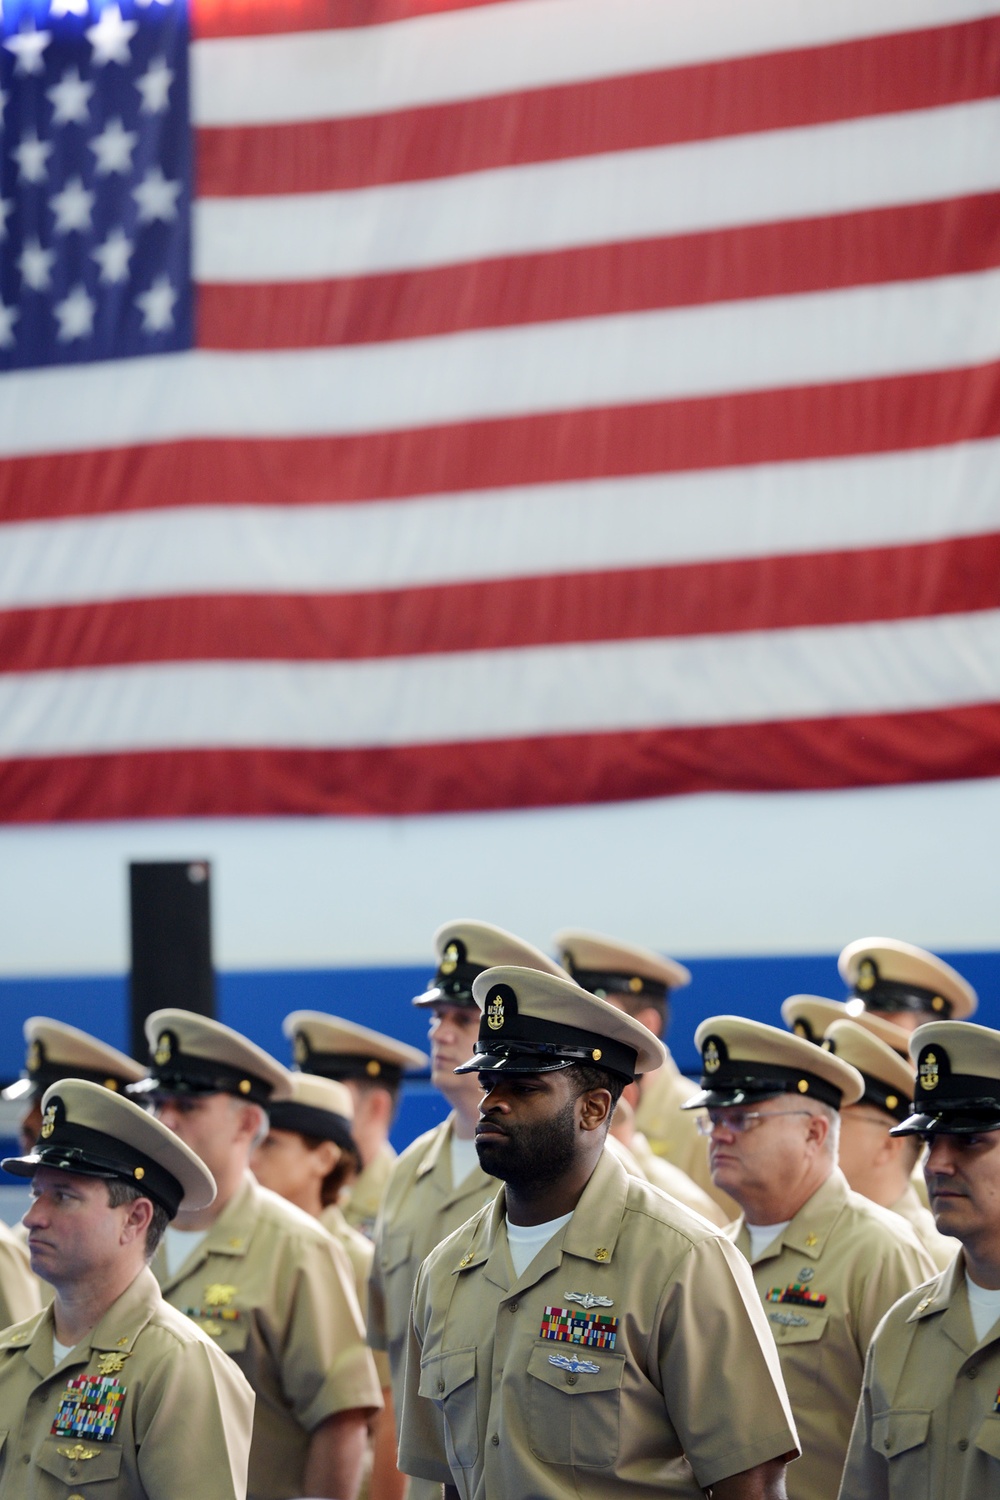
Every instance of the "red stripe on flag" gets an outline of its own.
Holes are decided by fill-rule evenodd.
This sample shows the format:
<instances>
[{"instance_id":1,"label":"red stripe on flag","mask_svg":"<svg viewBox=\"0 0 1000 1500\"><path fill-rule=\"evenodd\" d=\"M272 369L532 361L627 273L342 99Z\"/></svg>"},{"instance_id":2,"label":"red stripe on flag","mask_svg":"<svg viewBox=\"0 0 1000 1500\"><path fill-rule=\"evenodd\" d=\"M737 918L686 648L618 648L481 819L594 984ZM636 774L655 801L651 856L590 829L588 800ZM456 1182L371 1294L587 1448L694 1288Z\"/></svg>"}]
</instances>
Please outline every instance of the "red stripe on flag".
<instances>
[{"instance_id":1,"label":"red stripe on flag","mask_svg":"<svg viewBox=\"0 0 1000 1500\"><path fill-rule=\"evenodd\" d=\"M994 96L1000 88L1000 17L798 50L549 87L492 97L330 120L202 127L197 133L198 193L202 197L249 196L359 189L379 184L433 179L498 168L775 130L954 104Z\"/></svg>"},{"instance_id":2,"label":"red stripe on flag","mask_svg":"<svg viewBox=\"0 0 1000 1500\"><path fill-rule=\"evenodd\" d=\"M800 387L633 406L570 411L345 437L190 440L109 450L11 458L0 463L0 510L8 521L209 504L315 504L380 499L622 475L697 470L931 447L1000 435L1000 363L962 369L814 387Z\"/></svg>"},{"instance_id":3,"label":"red stripe on flag","mask_svg":"<svg viewBox=\"0 0 1000 1500\"><path fill-rule=\"evenodd\" d=\"M246 350L352 345L441 335L469 329L506 326L747 299L968 273L1000 265L1000 193L938 202L481 261L423 270L319 281L261 284L200 285L197 306L198 344L208 349Z\"/></svg>"},{"instance_id":4,"label":"red stripe on flag","mask_svg":"<svg viewBox=\"0 0 1000 1500\"><path fill-rule=\"evenodd\" d=\"M196 38L264 35L295 32L357 28L415 19L427 14L476 8L496 3L496 0L191 0L191 31Z\"/></svg>"},{"instance_id":5,"label":"red stripe on flag","mask_svg":"<svg viewBox=\"0 0 1000 1500\"><path fill-rule=\"evenodd\" d=\"M153 662L224 660L356 660L616 640L677 637L901 619L1000 608L1000 534L905 546L592 573L338 595L225 595L137 600L0 612L0 661L5 672L30 672Z\"/></svg>"},{"instance_id":6,"label":"red stripe on flag","mask_svg":"<svg viewBox=\"0 0 1000 1500\"><path fill-rule=\"evenodd\" d=\"M259 815L406 815L606 802L705 791L777 791L895 784L1000 775L1000 704L991 704L938 711L675 730L655 730L369 750L216 750L31 758L0 762L0 821L23 822Z\"/></svg>"}]
</instances>

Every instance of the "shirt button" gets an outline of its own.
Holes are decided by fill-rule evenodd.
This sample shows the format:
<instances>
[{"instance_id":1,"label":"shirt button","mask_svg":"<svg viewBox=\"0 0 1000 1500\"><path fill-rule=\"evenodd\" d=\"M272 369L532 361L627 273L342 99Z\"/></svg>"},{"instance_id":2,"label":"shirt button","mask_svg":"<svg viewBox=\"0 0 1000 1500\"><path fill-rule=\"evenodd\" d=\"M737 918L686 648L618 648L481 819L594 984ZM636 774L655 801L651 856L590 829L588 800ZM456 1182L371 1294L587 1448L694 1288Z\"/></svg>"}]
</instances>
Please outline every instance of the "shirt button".
<instances>
[{"instance_id":1,"label":"shirt button","mask_svg":"<svg viewBox=\"0 0 1000 1500\"><path fill-rule=\"evenodd\" d=\"M959 1450L963 1452L968 1449L969 1444L967 1439L964 1438L959 1440L958 1445Z\"/></svg>"},{"instance_id":2,"label":"shirt button","mask_svg":"<svg viewBox=\"0 0 1000 1500\"><path fill-rule=\"evenodd\" d=\"M500 1441L498 1434L494 1434L491 1439L492 1446L498 1446Z\"/></svg>"},{"instance_id":3,"label":"shirt button","mask_svg":"<svg viewBox=\"0 0 1000 1500\"><path fill-rule=\"evenodd\" d=\"M518 1303L515 1299L508 1304L508 1310L512 1313L516 1313L518 1309Z\"/></svg>"},{"instance_id":4,"label":"shirt button","mask_svg":"<svg viewBox=\"0 0 1000 1500\"><path fill-rule=\"evenodd\" d=\"M29 1464L31 1460L30 1454L23 1454L21 1460L23 1464Z\"/></svg>"},{"instance_id":5,"label":"shirt button","mask_svg":"<svg viewBox=\"0 0 1000 1500\"><path fill-rule=\"evenodd\" d=\"M975 1379L979 1372L977 1367L974 1365L970 1365L965 1372L968 1379Z\"/></svg>"},{"instance_id":6,"label":"shirt button","mask_svg":"<svg viewBox=\"0 0 1000 1500\"><path fill-rule=\"evenodd\" d=\"M575 1373L569 1373L566 1377L566 1381L567 1385L576 1385L578 1377Z\"/></svg>"},{"instance_id":7,"label":"shirt button","mask_svg":"<svg viewBox=\"0 0 1000 1500\"><path fill-rule=\"evenodd\" d=\"M891 1448L892 1441L891 1437L887 1435L883 1440L884 1446L887 1450Z\"/></svg>"},{"instance_id":8,"label":"shirt button","mask_svg":"<svg viewBox=\"0 0 1000 1500\"><path fill-rule=\"evenodd\" d=\"M443 1393L445 1389L445 1382L443 1379L439 1379L437 1383L437 1389L439 1393Z\"/></svg>"}]
</instances>

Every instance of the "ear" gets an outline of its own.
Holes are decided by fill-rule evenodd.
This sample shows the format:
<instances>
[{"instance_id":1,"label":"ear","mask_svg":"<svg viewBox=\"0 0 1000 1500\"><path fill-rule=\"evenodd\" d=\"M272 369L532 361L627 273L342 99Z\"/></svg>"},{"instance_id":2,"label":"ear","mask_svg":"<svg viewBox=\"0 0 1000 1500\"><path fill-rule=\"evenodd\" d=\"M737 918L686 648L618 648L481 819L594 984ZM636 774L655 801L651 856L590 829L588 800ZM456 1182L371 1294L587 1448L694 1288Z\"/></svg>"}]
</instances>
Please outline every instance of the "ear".
<instances>
[{"instance_id":1,"label":"ear","mask_svg":"<svg viewBox=\"0 0 1000 1500\"><path fill-rule=\"evenodd\" d=\"M818 1151L824 1148L830 1130L830 1123L826 1116L822 1114L808 1116L806 1138L808 1143Z\"/></svg>"},{"instance_id":2,"label":"ear","mask_svg":"<svg viewBox=\"0 0 1000 1500\"><path fill-rule=\"evenodd\" d=\"M339 1162L343 1154L342 1149L333 1141L324 1140L319 1143L310 1154L310 1162L318 1179L323 1180L332 1172Z\"/></svg>"},{"instance_id":3,"label":"ear","mask_svg":"<svg viewBox=\"0 0 1000 1500\"><path fill-rule=\"evenodd\" d=\"M648 1006L633 1011L633 1018L659 1038L664 1028L660 1012L656 1007Z\"/></svg>"},{"instance_id":4,"label":"ear","mask_svg":"<svg viewBox=\"0 0 1000 1500\"><path fill-rule=\"evenodd\" d=\"M259 1104L247 1102L241 1104L237 1101L239 1105L235 1134L236 1140L253 1144L259 1136L263 1139L266 1120L265 1112Z\"/></svg>"},{"instance_id":5,"label":"ear","mask_svg":"<svg viewBox=\"0 0 1000 1500\"><path fill-rule=\"evenodd\" d=\"M123 1220L119 1243L123 1245L134 1243L137 1239L145 1246L145 1236L153 1215L153 1204L148 1198L140 1197L127 1205L127 1211Z\"/></svg>"},{"instance_id":6,"label":"ear","mask_svg":"<svg viewBox=\"0 0 1000 1500\"><path fill-rule=\"evenodd\" d=\"M641 1097L641 1085L638 1079L626 1085L620 1100L626 1103L634 1110L637 1108Z\"/></svg>"},{"instance_id":7,"label":"ear","mask_svg":"<svg viewBox=\"0 0 1000 1500\"><path fill-rule=\"evenodd\" d=\"M610 1120L613 1108L611 1093L602 1087L585 1091L578 1099L580 1126L583 1131L592 1132L603 1128Z\"/></svg>"}]
</instances>

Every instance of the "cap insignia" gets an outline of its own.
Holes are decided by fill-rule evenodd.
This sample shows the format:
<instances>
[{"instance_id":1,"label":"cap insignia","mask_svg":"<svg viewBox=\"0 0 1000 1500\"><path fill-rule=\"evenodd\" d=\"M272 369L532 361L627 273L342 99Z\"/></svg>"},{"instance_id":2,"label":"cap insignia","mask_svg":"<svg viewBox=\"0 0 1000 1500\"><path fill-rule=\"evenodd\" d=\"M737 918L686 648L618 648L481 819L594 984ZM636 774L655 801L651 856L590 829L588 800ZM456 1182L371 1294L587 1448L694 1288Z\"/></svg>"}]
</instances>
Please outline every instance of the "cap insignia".
<instances>
[{"instance_id":1,"label":"cap insignia","mask_svg":"<svg viewBox=\"0 0 1000 1500\"><path fill-rule=\"evenodd\" d=\"M504 994L502 990L498 988L491 993L486 1010L487 1022L490 1029L496 1031L501 1030L504 1024L505 1013Z\"/></svg>"},{"instance_id":2,"label":"cap insignia","mask_svg":"<svg viewBox=\"0 0 1000 1500\"><path fill-rule=\"evenodd\" d=\"M940 1080L940 1076L937 1056L933 1051L928 1051L920 1062L919 1075L921 1087L926 1091L931 1091L937 1087Z\"/></svg>"},{"instance_id":3,"label":"cap insignia","mask_svg":"<svg viewBox=\"0 0 1000 1500\"><path fill-rule=\"evenodd\" d=\"M156 1065L163 1066L170 1062L172 1055L172 1040L169 1032L164 1032L159 1035L153 1059Z\"/></svg>"},{"instance_id":4,"label":"cap insignia","mask_svg":"<svg viewBox=\"0 0 1000 1500\"><path fill-rule=\"evenodd\" d=\"M32 1041L28 1050L26 1061L26 1065L29 1072L37 1072L41 1067L43 1058L41 1046L37 1039Z\"/></svg>"},{"instance_id":5,"label":"cap insignia","mask_svg":"<svg viewBox=\"0 0 1000 1500\"><path fill-rule=\"evenodd\" d=\"M459 956L459 952L456 944L453 942L448 944L443 955L440 965L440 972L445 975L449 975L453 973L457 967Z\"/></svg>"},{"instance_id":6,"label":"cap insignia","mask_svg":"<svg viewBox=\"0 0 1000 1500\"><path fill-rule=\"evenodd\" d=\"M300 1031L295 1034L293 1045L293 1055L295 1063L301 1066L307 1061L309 1054L309 1050L308 1043L304 1034Z\"/></svg>"},{"instance_id":7,"label":"cap insignia","mask_svg":"<svg viewBox=\"0 0 1000 1500\"><path fill-rule=\"evenodd\" d=\"M703 1065L706 1073L713 1074L718 1071L721 1064L721 1058L716 1044L714 1040L709 1040L706 1044L703 1055Z\"/></svg>"},{"instance_id":8,"label":"cap insignia","mask_svg":"<svg viewBox=\"0 0 1000 1500\"><path fill-rule=\"evenodd\" d=\"M46 1140L50 1138L54 1131L56 1123L56 1106L54 1102L45 1109L40 1130L40 1137Z\"/></svg>"},{"instance_id":9,"label":"cap insignia","mask_svg":"<svg viewBox=\"0 0 1000 1500\"><path fill-rule=\"evenodd\" d=\"M859 966L856 988L863 993L870 991L877 983L878 971L875 962L870 958L863 958Z\"/></svg>"}]
</instances>

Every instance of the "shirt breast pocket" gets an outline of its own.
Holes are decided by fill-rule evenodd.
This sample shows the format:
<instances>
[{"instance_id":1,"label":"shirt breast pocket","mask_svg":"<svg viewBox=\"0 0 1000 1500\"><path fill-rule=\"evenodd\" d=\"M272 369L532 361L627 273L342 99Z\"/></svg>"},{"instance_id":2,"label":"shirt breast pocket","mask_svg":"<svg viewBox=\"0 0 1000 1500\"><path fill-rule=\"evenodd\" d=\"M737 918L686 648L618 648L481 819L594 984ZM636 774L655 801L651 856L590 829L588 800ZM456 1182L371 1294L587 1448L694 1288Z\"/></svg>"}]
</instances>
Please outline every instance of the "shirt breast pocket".
<instances>
[{"instance_id":1,"label":"shirt breast pocket","mask_svg":"<svg viewBox=\"0 0 1000 1500\"><path fill-rule=\"evenodd\" d=\"M248 1311L237 1308L214 1309L210 1308L186 1308L185 1312L209 1339L225 1353L239 1360L246 1350L250 1332L251 1315Z\"/></svg>"},{"instance_id":2,"label":"shirt breast pocket","mask_svg":"<svg viewBox=\"0 0 1000 1500\"><path fill-rule=\"evenodd\" d=\"M534 1347L527 1365L529 1379L525 1397L530 1450L544 1462L599 1468L612 1466L617 1460L620 1443L620 1408L625 1356L604 1350L594 1351L558 1341L547 1341ZM550 1362L561 1357L575 1363L597 1367L593 1369L573 1370Z\"/></svg>"},{"instance_id":3,"label":"shirt breast pocket","mask_svg":"<svg viewBox=\"0 0 1000 1500\"><path fill-rule=\"evenodd\" d=\"M793 1344L813 1343L822 1339L826 1330L828 1319L828 1314L803 1313L794 1308L781 1307L768 1313L769 1322L776 1342L779 1348Z\"/></svg>"},{"instance_id":4,"label":"shirt breast pocket","mask_svg":"<svg viewBox=\"0 0 1000 1500\"><path fill-rule=\"evenodd\" d=\"M97 1500L101 1494L118 1495L122 1492L119 1479L122 1461L122 1445L117 1443L88 1442L72 1437L50 1437L42 1445L36 1457L37 1467L69 1487Z\"/></svg>"},{"instance_id":5,"label":"shirt breast pocket","mask_svg":"<svg viewBox=\"0 0 1000 1500\"><path fill-rule=\"evenodd\" d=\"M432 1401L444 1413L446 1446L449 1464L468 1469L477 1462L479 1450L476 1387L476 1348L472 1347L444 1352L428 1357L421 1365L418 1389L420 1395Z\"/></svg>"}]
</instances>

